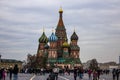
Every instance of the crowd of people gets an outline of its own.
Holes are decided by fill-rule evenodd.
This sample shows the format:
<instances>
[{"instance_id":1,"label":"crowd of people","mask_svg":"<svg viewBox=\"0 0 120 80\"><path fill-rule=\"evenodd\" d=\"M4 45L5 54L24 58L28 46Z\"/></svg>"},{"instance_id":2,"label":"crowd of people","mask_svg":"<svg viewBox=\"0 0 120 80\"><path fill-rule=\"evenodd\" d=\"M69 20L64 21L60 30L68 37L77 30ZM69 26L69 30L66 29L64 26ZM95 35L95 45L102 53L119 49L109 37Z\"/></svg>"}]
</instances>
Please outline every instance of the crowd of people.
<instances>
[{"instance_id":1,"label":"crowd of people","mask_svg":"<svg viewBox=\"0 0 120 80\"><path fill-rule=\"evenodd\" d=\"M83 69L83 67L74 67L74 69L72 70L66 68L64 69L60 69L56 71L56 73L57 71L57 77L59 73L60 76L61 74L64 75L70 75L72 72L74 76L73 75L74 79L75 80L77 80L77 77L79 77L79 80L82 80L84 75L84 74L88 74L88 80L99 80L100 79L100 75L106 74L107 76L110 72L110 70L106 69L107 70L96 69L98 70L92 69L94 70L90 69ZM114 69L111 71L113 76L113 80L119 80L119 78L120 70L118 69ZM54 68L53 71L54 72L50 75L48 76L51 77L51 75L54 75L56 76L55 74L52 74L55 73ZM49 80L58 80L56 78L52 78L50 79L46 79Z\"/></svg>"},{"instance_id":2,"label":"crowd of people","mask_svg":"<svg viewBox=\"0 0 120 80\"><path fill-rule=\"evenodd\" d=\"M107 70L96 69L98 70L92 69L94 70L90 69L84 69L84 70L81 68L74 68L74 80L76 80L77 76L81 79L80 80L84 79L83 78L84 73L87 73L88 75L89 80L99 80L100 79L100 75L106 74L107 76L110 72L110 70L106 69ZM111 71L111 72L113 76L113 80L119 80L120 69L114 69L112 70ZM82 76L81 77L81 75L82 75Z\"/></svg>"},{"instance_id":3,"label":"crowd of people","mask_svg":"<svg viewBox=\"0 0 120 80\"><path fill-rule=\"evenodd\" d=\"M9 76L9 80L18 80L18 75L19 69L17 64L15 64L14 68L13 66L13 69L11 65L8 69L2 68L0 70L0 80L6 80L6 76Z\"/></svg>"},{"instance_id":4,"label":"crowd of people","mask_svg":"<svg viewBox=\"0 0 120 80\"><path fill-rule=\"evenodd\" d=\"M88 74L88 79L91 80L98 80L100 79L100 75L104 74L108 75L110 72L110 70L104 70L96 69L98 70L92 69L83 69L83 67L74 67L74 69L69 69L68 67L62 68L60 68L56 66L55 67L48 69L43 68L39 69L33 69L29 68L20 70L21 73L33 73L37 75L45 75L46 73L50 75L47 77L47 80L58 80L58 75L64 76L65 75L70 75L72 72L74 80L78 80L78 76L79 78L79 80L82 80L84 76L84 74ZM19 70L18 65L13 66L15 67L10 66L9 69L1 68L0 71L0 80L5 80L6 76L9 76L9 80L18 80L18 74ZM120 69L113 69L111 72L113 76L113 80L119 80Z\"/></svg>"},{"instance_id":5,"label":"crowd of people","mask_svg":"<svg viewBox=\"0 0 120 80\"><path fill-rule=\"evenodd\" d=\"M77 76L79 76L79 79L82 80L83 78L84 73L87 73L88 75L89 80L99 80L100 79L100 75L106 74L107 76L110 72L110 70L106 69L107 70L96 69L98 70L92 69L94 70L90 69L84 69L84 70L81 68L74 68L74 80L76 80ZM112 69L111 72L113 76L113 80L119 80L120 69ZM81 77L81 75L82 75L82 76Z\"/></svg>"},{"instance_id":6,"label":"crowd of people","mask_svg":"<svg viewBox=\"0 0 120 80\"><path fill-rule=\"evenodd\" d=\"M63 68L53 67L55 68L47 69L42 68L40 69L28 69L23 72L30 73L35 73L37 75L41 74L39 75L45 75L45 73L48 73L49 75L47 79L48 80L57 80L58 78L58 74L61 76L68 75L69 76L72 72L74 79L74 80L78 80L77 79L79 76L79 80L82 80L84 75L84 74L88 74L88 79L91 80L99 80L100 79L100 75L106 74L107 76L110 72L110 70L105 69L107 70L96 69L98 70L92 69L94 70L90 69L83 69L83 67L74 67L74 69L70 69L67 67Z\"/></svg>"}]
</instances>

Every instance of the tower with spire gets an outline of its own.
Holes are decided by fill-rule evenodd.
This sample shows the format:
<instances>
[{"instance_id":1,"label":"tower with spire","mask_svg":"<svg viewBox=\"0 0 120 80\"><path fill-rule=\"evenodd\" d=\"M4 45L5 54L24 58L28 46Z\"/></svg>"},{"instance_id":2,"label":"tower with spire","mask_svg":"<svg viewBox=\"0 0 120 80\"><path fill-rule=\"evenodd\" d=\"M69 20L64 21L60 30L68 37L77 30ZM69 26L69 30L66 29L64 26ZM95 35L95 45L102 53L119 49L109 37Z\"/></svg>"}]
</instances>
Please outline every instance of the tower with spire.
<instances>
[{"instance_id":1,"label":"tower with spire","mask_svg":"<svg viewBox=\"0 0 120 80\"><path fill-rule=\"evenodd\" d=\"M63 16L63 11L61 7L59 10L59 20L57 26L55 30L55 34L52 30L51 36L50 34L50 37L47 37L45 34L44 29L43 32L40 38L39 39L39 44L38 46L37 55L36 55L38 59L38 61L41 56L46 57L47 57L46 64L46 66L50 66L48 67L55 65L59 66L64 68L66 66L70 68L72 68L74 66L81 66L81 62L79 57L80 55L80 47L78 45L78 36L75 31L74 29L73 35L72 33L70 40L70 43L68 43L68 40L65 25L64 27ZM49 42L49 46L48 44ZM38 62L40 62L39 60Z\"/></svg>"}]
</instances>

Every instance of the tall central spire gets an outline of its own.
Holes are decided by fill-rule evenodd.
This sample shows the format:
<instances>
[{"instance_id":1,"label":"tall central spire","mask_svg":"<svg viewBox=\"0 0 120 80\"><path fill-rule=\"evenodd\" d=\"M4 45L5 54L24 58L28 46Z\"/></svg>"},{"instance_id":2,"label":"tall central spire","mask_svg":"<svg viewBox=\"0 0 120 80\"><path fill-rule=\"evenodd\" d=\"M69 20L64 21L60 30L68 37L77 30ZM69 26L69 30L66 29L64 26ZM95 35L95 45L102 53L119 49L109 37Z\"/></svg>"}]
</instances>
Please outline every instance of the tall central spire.
<instances>
[{"instance_id":1,"label":"tall central spire","mask_svg":"<svg viewBox=\"0 0 120 80\"><path fill-rule=\"evenodd\" d=\"M66 38L67 39L66 31L62 17L62 16L63 11L61 7L59 10L59 20L57 25L56 32L55 31L56 36L60 39L65 39Z\"/></svg>"},{"instance_id":2,"label":"tall central spire","mask_svg":"<svg viewBox=\"0 0 120 80\"><path fill-rule=\"evenodd\" d=\"M61 7L59 10L59 21L57 26L60 27L64 27L64 24L62 19L62 15L63 11Z\"/></svg>"},{"instance_id":3,"label":"tall central spire","mask_svg":"<svg viewBox=\"0 0 120 80\"><path fill-rule=\"evenodd\" d=\"M62 48L61 48L63 44L65 41L65 39L68 40L67 37L66 30L63 22L62 15L63 11L61 7L59 10L59 19L56 30L55 34L58 38L57 44L58 46L58 50L57 54L58 52L58 57L62 57Z\"/></svg>"}]
</instances>

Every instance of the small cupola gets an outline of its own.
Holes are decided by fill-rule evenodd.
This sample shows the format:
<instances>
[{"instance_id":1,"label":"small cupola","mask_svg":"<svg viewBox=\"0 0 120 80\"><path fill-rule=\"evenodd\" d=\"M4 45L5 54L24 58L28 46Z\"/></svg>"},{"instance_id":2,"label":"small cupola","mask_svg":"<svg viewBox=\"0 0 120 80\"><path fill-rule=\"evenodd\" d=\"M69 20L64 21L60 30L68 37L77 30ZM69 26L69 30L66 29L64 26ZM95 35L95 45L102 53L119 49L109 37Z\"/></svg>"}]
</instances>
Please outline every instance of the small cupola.
<instances>
[{"instance_id":1,"label":"small cupola","mask_svg":"<svg viewBox=\"0 0 120 80\"><path fill-rule=\"evenodd\" d=\"M42 35L39 39L39 43L47 43L48 41L48 39L46 35L45 36L45 32L44 31Z\"/></svg>"},{"instance_id":2,"label":"small cupola","mask_svg":"<svg viewBox=\"0 0 120 80\"><path fill-rule=\"evenodd\" d=\"M66 39L62 46L63 48L67 48L70 47L70 46L67 41Z\"/></svg>"},{"instance_id":3,"label":"small cupola","mask_svg":"<svg viewBox=\"0 0 120 80\"><path fill-rule=\"evenodd\" d=\"M58 39L58 37L52 32L51 36L49 38L49 42L56 42Z\"/></svg>"},{"instance_id":4,"label":"small cupola","mask_svg":"<svg viewBox=\"0 0 120 80\"><path fill-rule=\"evenodd\" d=\"M74 40L78 40L78 37L76 33L75 34L75 30L71 37L71 41Z\"/></svg>"}]
</instances>

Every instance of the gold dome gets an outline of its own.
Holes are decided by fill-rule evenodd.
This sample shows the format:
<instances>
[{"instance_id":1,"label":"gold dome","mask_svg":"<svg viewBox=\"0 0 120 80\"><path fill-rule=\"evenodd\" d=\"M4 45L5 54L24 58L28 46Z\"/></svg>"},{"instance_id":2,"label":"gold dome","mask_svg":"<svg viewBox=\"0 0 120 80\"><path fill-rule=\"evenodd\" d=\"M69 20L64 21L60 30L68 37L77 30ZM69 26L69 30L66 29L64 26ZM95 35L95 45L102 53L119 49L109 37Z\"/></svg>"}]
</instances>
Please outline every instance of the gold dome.
<instances>
[{"instance_id":1,"label":"gold dome","mask_svg":"<svg viewBox=\"0 0 120 80\"><path fill-rule=\"evenodd\" d=\"M59 12L63 12L62 7L60 7Z\"/></svg>"},{"instance_id":2,"label":"gold dome","mask_svg":"<svg viewBox=\"0 0 120 80\"><path fill-rule=\"evenodd\" d=\"M65 47L69 47L70 45L66 42L64 42L62 46Z\"/></svg>"}]
</instances>

